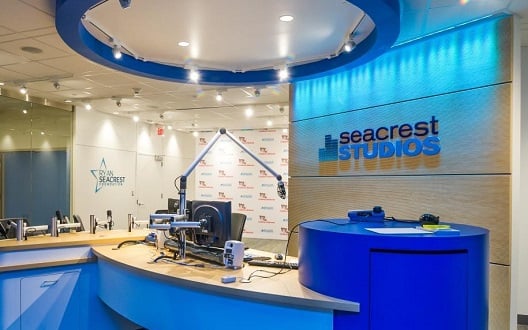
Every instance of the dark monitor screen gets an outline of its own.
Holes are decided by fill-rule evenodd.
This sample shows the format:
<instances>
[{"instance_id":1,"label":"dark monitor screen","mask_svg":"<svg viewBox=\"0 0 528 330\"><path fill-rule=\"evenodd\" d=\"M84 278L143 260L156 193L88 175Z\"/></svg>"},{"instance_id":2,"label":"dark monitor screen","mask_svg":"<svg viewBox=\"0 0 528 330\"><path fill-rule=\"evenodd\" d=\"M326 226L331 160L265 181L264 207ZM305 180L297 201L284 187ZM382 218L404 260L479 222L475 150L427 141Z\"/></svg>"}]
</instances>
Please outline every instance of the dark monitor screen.
<instances>
[{"instance_id":1,"label":"dark monitor screen","mask_svg":"<svg viewBox=\"0 0 528 330\"><path fill-rule=\"evenodd\" d=\"M198 229L193 229L191 232L191 237L195 244L206 246L218 247L222 248L225 246L225 242L231 239L231 201L200 201L194 200L192 203L192 221L196 221L206 220L207 224L204 228Z\"/></svg>"}]
</instances>

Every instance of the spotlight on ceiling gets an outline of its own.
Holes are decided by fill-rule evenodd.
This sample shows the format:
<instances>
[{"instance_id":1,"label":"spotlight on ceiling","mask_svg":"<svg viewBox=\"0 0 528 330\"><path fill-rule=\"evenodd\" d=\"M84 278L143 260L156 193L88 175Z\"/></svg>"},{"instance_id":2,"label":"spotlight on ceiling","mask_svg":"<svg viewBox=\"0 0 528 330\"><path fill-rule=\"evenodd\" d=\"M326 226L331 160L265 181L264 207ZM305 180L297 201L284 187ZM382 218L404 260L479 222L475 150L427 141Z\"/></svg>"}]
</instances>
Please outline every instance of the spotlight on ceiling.
<instances>
[{"instance_id":1,"label":"spotlight on ceiling","mask_svg":"<svg viewBox=\"0 0 528 330\"><path fill-rule=\"evenodd\" d=\"M61 86L59 82L57 81L52 83L54 84L53 85L56 90L59 90Z\"/></svg>"},{"instance_id":2,"label":"spotlight on ceiling","mask_svg":"<svg viewBox=\"0 0 528 330\"><path fill-rule=\"evenodd\" d=\"M19 90L20 93L25 95L28 91L26 86L24 85L22 85Z\"/></svg>"},{"instance_id":3,"label":"spotlight on ceiling","mask_svg":"<svg viewBox=\"0 0 528 330\"><path fill-rule=\"evenodd\" d=\"M121 4L122 9L126 9L130 7L131 3L131 0L119 0L120 6Z\"/></svg>"},{"instance_id":4,"label":"spotlight on ceiling","mask_svg":"<svg viewBox=\"0 0 528 330\"><path fill-rule=\"evenodd\" d=\"M141 91L141 88L133 88L133 91L134 97L140 96L139 95Z\"/></svg>"},{"instance_id":5,"label":"spotlight on ceiling","mask_svg":"<svg viewBox=\"0 0 528 330\"><path fill-rule=\"evenodd\" d=\"M348 40L344 45L343 48L345 52L350 52L356 47L356 43L352 40Z\"/></svg>"},{"instance_id":6,"label":"spotlight on ceiling","mask_svg":"<svg viewBox=\"0 0 528 330\"><path fill-rule=\"evenodd\" d=\"M92 109L92 105L89 103L85 103L84 107L85 107L86 110L91 110Z\"/></svg>"},{"instance_id":7,"label":"spotlight on ceiling","mask_svg":"<svg viewBox=\"0 0 528 330\"><path fill-rule=\"evenodd\" d=\"M283 67L285 68L281 68L278 73L279 79L280 81L284 81L288 79L289 77L289 72L287 67Z\"/></svg>"},{"instance_id":8,"label":"spotlight on ceiling","mask_svg":"<svg viewBox=\"0 0 528 330\"><path fill-rule=\"evenodd\" d=\"M199 81L200 77L200 76L199 72L195 69L191 69L189 74L189 78L192 82L197 83Z\"/></svg>"},{"instance_id":9,"label":"spotlight on ceiling","mask_svg":"<svg viewBox=\"0 0 528 330\"><path fill-rule=\"evenodd\" d=\"M122 99L119 98L115 99L117 108L118 107L121 107L122 105L121 100Z\"/></svg>"},{"instance_id":10,"label":"spotlight on ceiling","mask_svg":"<svg viewBox=\"0 0 528 330\"><path fill-rule=\"evenodd\" d=\"M112 49L112 53L115 59L120 59L122 56L121 50L119 45L115 44Z\"/></svg>"},{"instance_id":11,"label":"spotlight on ceiling","mask_svg":"<svg viewBox=\"0 0 528 330\"><path fill-rule=\"evenodd\" d=\"M258 88L257 87L254 91L254 95L255 97L259 97L261 94L261 90Z\"/></svg>"},{"instance_id":12,"label":"spotlight on ceiling","mask_svg":"<svg viewBox=\"0 0 528 330\"><path fill-rule=\"evenodd\" d=\"M217 93L215 97L216 101L221 102L223 99L222 93L221 91L217 91Z\"/></svg>"}]
</instances>

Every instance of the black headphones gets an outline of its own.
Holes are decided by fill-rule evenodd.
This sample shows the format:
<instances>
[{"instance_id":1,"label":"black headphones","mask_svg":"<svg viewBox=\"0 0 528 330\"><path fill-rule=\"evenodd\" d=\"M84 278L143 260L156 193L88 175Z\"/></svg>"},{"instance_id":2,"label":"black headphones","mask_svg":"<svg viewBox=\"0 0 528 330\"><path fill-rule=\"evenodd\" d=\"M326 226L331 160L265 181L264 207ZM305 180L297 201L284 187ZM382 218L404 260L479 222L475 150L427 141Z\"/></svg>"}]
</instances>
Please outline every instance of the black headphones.
<instances>
[{"instance_id":1,"label":"black headphones","mask_svg":"<svg viewBox=\"0 0 528 330\"><path fill-rule=\"evenodd\" d=\"M429 214L425 213L427 214L422 214L419 219L419 223L422 225L437 225L439 222L439 216L433 215L434 214Z\"/></svg>"}]
</instances>

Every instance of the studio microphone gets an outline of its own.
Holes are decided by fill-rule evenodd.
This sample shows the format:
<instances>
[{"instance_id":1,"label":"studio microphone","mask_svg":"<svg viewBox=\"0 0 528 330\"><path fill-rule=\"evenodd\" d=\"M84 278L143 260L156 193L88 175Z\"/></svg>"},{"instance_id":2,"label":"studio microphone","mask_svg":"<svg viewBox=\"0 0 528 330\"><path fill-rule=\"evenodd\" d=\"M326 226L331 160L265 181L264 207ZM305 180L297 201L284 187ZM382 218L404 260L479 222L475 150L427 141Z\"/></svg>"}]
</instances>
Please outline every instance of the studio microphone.
<instances>
[{"instance_id":1,"label":"studio microphone","mask_svg":"<svg viewBox=\"0 0 528 330\"><path fill-rule=\"evenodd\" d=\"M278 181L277 186L277 192L279 196L281 199L285 199L286 197L286 191L284 183L282 181Z\"/></svg>"}]
</instances>

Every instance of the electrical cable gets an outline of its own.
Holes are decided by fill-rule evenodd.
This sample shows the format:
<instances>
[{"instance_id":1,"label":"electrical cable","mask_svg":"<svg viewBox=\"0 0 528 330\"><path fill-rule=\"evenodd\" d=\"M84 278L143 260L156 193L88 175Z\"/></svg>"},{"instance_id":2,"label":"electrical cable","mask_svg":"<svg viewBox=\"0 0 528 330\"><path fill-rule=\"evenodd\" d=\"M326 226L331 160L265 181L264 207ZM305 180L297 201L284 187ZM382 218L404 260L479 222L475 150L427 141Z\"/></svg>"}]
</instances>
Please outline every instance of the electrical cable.
<instances>
[{"instance_id":1,"label":"electrical cable","mask_svg":"<svg viewBox=\"0 0 528 330\"><path fill-rule=\"evenodd\" d=\"M243 278L239 281L242 283L250 283L252 278L271 278L278 275L287 273L293 269L289 268L287 263L288 249L291 238L294 233L298 233L298 231L295 231L299 226L306 223L315 222L325 222L340 226L343 225L348 225L355 224L348 222L344 223L340 223L329 220L323 219L317 219L315 220L310 220L301 222L295 225L289 233L286 244L284 256L283 267L279 268L279 270L275 272L267 270L262 269L258 269L249 274L247 278ZM259 272L270 274L269 276L255 275Z\"/></svg>"}]
</instances>

